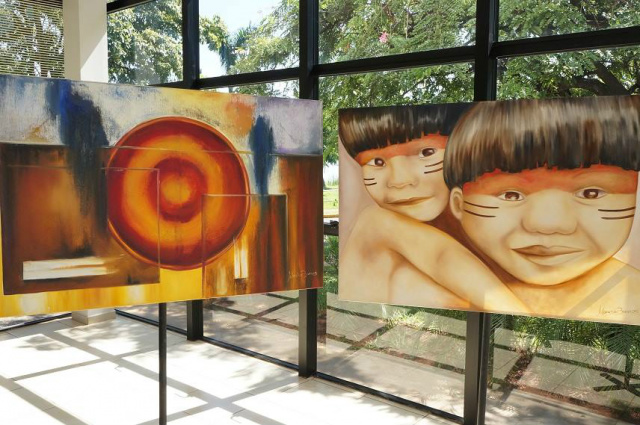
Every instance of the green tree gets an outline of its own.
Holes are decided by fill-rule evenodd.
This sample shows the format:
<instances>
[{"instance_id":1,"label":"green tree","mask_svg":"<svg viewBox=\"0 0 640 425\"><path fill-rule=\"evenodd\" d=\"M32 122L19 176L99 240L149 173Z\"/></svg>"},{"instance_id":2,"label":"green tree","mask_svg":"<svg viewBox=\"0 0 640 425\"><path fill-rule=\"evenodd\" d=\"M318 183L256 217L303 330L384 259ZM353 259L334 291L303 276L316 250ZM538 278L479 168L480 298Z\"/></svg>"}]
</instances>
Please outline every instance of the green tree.
<instances>
[{"instance_id":1,"label":"green tree","mask_svg":"<svg viewBox=\"0 0 640 425\"><path fill-rule=\"evenodd\" d=\"M39 4L32 0L0 0L0 55L0 73L49 77L64 77L64 68L62 17L62 9Z\"/></svg>"},{"instance_id":2,"label":"green tree","mask_svg":"<svg viewBox=\"0 0 640 425\"><path fill-rule=\"evenodd\" d=\"M112 82L141 84L142 85L176 81L182 79L182 25L181 0L160 0L108 15L109 78ZM218 15L211 18L200 18L200 43L207 45L209 49L221 52L226 51L228 34L226 27Z\"/></svg>"},{"instance_id":3,"label":"green tree","mask_svg":"<svg viewBox=\"0 0 640 425\"><path fill-rule=\"evenodd\" d=\"M527 98L638 94L640 90L640 47L563 53L504 59L499 62L499 98ZM501 18L499 27L500 39L525 38L640 25L640 0L623 1L613 0L530 0L508 1L502 0L500 10Z\"/></svg>"},{"instance_id":4,"label":"green tree","mask_svg":"<svg viewBox=\"0 0 640 425\"><path fill-rule=\"evenodd\" d=\"M415 0L320 0L320 58L322 62L338 61L473 44L475 36L475 1ZM640 93L640 54L637 48L566 53L505 59L499 62L499 98L554 97ZM471 65L454 65L390 72L324 78L321 82L321 96L324 103L324 157L327 162L337 161L337 109L344 107L464 101L471 100L473 71ZM500 8L500 39L511 39L640 25L640 0L502 0ZM257 25L242 29L232 40L228 49L232 57L224 62L232 73L289 67L297 64L298 1L282 0L279 6ZM238 88L240 92L252 94L297 94L275 90L273 86L258 85Z\"/></svg>"}]
</instances>

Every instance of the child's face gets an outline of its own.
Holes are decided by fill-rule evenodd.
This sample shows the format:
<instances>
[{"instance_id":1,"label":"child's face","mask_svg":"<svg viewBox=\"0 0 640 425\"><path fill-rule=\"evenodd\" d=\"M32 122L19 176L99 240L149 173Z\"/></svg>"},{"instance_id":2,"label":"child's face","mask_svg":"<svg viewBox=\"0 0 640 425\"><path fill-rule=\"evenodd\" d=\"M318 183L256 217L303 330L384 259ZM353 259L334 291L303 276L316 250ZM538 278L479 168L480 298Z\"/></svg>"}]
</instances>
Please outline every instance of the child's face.
<instances>
[{"instance_id":1,"label":"child's face","mask_svg":"<svg viewBox=\"0 0 640 425\"><path fill-rule=\"evenodd\" d=\"M638 173L613 166L596 165L589 168L568 170L561 170L542 168L515 173L494 172L485 174L476 180L452 191L451 196L451 209L461 221L462 227L474 244L505 270L523 282L542 285L553 285L573 279L590 270L613 256L626 241L630 231L635 210Z\"/></svg>"},{"instance_id":2,"label":"child's face","mask_svg":"<svg viewBox=\"0 0 640 425\"><path fill-rule=\"evenodd\" d=\"M356 156L356 160L362 166L363 182L369 194L379 206L405 215L420 221L431 221L441 214L448 205L449 191L444 181L442 169L444 150L447 138L439 135L429 135L419 139L415 139L406 143L393 145L379 149L373 149L361 152Z\"/></svg>"}]
</instances>

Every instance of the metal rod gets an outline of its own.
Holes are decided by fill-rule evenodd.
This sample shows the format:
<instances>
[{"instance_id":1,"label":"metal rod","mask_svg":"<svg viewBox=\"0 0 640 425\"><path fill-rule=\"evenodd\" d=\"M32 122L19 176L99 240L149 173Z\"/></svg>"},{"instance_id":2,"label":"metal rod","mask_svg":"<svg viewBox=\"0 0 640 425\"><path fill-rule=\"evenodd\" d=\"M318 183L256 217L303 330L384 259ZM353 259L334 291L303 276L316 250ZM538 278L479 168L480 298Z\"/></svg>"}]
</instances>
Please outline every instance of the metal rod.
<instances>
[{"instance_id":1,"label":"metal rod","mask_svg":"<svg viewBox=\"0 0 640 425\"><path fill-rule=\"evenodd\" d=\"M167 425L167 307L166 303L159 303L159 325L158 329L159 335L159 425Z\"/></svg>"},{"instance_id":2,"label":"metal rod","mask_svg":"<svg viewBox=\"0 0 640 425\"><path fill-rule=\"evenodd\" d=\"M113 13L130 8L155 1L156 0L116 0L106 4L108 14Z\"/></svg>"},{"instance_id":3,"label":"metal rod","mask_svg":"<svg viewBox=\"0 0 640 425\"><path fill-rule=\"evenodd\" d=\"M199 46L199 0L182 0L182 25L183 69L183 83L186 88L195 88L197 79L199 78L200 67Z\"/></svg>"},{"instance_id":4,"label":"metal rod","mask_svg":"<svg viewBox=\"0 0 640 425\"><path fill-rule=\"evenodd\" d=\"M203 338L204 330L203 322L204 318L203 311L203 300L196 300L192 301L187 301L187 340L192 341L199 340Z\"/></svg>"},{"instance_id":5,"label":"metal rod","mask_svg":"<svg viewBox=\"0 0 640 425\"><path fill-rule=\"evenodd\" d=\"M464 403L463 417L464 425L484 425L487 390L488 356L490 343L489 334L491 315L487 313L469 312L467 316ZM478 0L476 10L476 32L474 90L474 100L478 101L487 100L495 100L497 83L497 59L489 54L498 38L498 0Z\"/></svg>"},{"instance_id":6,"label":"metal rod","mask_svg":"<svg viewBox=\"0 0 640 425\"><path fill-rule=\"evenodd\" d=\"M3 332L9 332L12 330L23 327L39 324L46 322L68 317L71 317L71 313L64 313L62 314L45 317L24 322L13 325L7 326L0 329L0 334Z\"/></svg>"},{"instance_id":7,"label":"metal rod","mask_svg":"<svg viewBox=\"0 0 640 425\"><path fill-rule=\"evenodd\" d=\"M197 82L197 88L202 89L259 84L284 81L297 79L299 75L299 67L291 68L261 71L237 74L216 76L217 77L200 78Z\"/></svg>"},{"instance_id":8,"label":"metal rod","mask_svg":"<svg viewBox=\"0 0 640 425\"><path fill-rule=\"evenodd\" d=\"M547 54L570 51L637 46L640 42L640 26L621 28L540 37L496 42L491 49L490 56L494 58Z\"/></svg>"},{"instance_id":9,"label":"metal rod","mask_svg":"<svg viewBox=\"0 0 640 425\"><path fill-rule=\"evenodd\" d=\"M299 82L299 97L305 99L318 99L319 93L319 80L317 76L312 75L312 71L319 61L319 0L300 0L300 14L299 19L300 43L299 47L300 53ZM317 370L317 299L318 293L317 289L299 290L299 348L298 352L299 376L306 377L314 375ZM317 223L320 227L322 218L318 218L321 222Z\"/></svg>"},{"instance_id":10,"label":"metal rod","mask_svg":"<svg viewBox=\"0 0 640 425\"><path fill-rule=\"evenodd\" d=\"M473 61L475 49L473 45L458 47L416 52L385 56L352 60L322 64L317 64L312 70L312 74L318 76L325 76L382 71L397 70L434 65L440 65L469 62Z\"/></svg>"}]
</instances>

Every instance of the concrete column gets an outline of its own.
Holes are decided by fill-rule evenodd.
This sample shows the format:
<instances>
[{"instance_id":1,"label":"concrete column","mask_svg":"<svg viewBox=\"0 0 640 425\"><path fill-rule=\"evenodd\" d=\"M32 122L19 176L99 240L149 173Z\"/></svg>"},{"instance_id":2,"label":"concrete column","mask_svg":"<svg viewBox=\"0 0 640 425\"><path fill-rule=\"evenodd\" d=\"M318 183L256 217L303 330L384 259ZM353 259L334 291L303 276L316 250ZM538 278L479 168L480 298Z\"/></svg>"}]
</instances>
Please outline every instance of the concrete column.
<instances>
[{"instance_id":1,"label":"concrete column","mask_svg":"<svg viewBox=\"0 0 640 425\"><path fill-rule=\"evenodd\" d=\"M64 44L65 78L76 80L100 82L108 82L108 57L106 0L63 0ZM72 312L73 320L86 324L95 323L114 319L116 315L114 309L95 309L91 310Z\"/></svg>"},{"instance_id":2,"label":"concrete column","mask_svg":"<svg viewBox=\"0 0 640 425\"><path fill-rule=\"evenodd\" d=\"M85 81L108 82L108 57L106 0L63 0L65 78Z\"/></svg>"}]
</instances>

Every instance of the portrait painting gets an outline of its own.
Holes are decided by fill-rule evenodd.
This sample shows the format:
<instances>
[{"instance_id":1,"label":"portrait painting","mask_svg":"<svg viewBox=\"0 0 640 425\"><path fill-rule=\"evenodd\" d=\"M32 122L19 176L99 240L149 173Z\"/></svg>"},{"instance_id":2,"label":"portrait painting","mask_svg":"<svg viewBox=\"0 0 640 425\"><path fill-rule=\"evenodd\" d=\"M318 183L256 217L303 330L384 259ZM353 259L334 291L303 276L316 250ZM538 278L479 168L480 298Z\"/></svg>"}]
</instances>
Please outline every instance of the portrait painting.
<instances>
[{"instance_id":1,"label":"portrait painting","mask_svg":"<svg viewBox=\"0 0 640 425\"><path fill-rule=\"evenodd\" d=\"M417 306L635 324L640 324L640 227L635 220L640 162L640 96L615 96L591 98L524 100L341 110L339 120L341 149L340 294L341 299Z\"/></svg>"}]
</instances>

